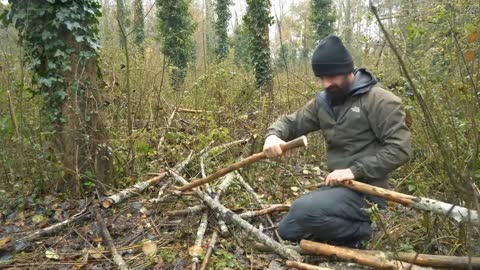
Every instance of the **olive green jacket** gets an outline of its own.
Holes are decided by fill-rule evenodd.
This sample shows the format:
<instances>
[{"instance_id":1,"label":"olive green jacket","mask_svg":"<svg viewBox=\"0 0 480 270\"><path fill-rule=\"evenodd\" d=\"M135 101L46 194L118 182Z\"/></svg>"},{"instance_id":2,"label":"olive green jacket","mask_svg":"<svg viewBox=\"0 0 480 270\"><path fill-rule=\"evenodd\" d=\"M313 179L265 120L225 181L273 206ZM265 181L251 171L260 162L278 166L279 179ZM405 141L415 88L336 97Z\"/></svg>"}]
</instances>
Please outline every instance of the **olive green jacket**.
<instances>
[{"instance_id":1,"label":"olive green jacket","mask_svg":"<svg viewBox=\"0 0 480 270\"><path fill-rule=\"evenodd\" d=\"M355 77L349 95L343 104L332 106L327 94L323 91L319 93L301 109L289 115L282 117L267 129L266 136L275 135L286 141L314 131L321 130L327 142L327 166L331 170L351 168L356 180L379 186L387 187L387 181L391 172L409 160L410 150L410 132L405 123L405 114L402 108L401 99L389 91L383 89L370 72L359 68L355 73Z\"/></svg>"}]
</instances>

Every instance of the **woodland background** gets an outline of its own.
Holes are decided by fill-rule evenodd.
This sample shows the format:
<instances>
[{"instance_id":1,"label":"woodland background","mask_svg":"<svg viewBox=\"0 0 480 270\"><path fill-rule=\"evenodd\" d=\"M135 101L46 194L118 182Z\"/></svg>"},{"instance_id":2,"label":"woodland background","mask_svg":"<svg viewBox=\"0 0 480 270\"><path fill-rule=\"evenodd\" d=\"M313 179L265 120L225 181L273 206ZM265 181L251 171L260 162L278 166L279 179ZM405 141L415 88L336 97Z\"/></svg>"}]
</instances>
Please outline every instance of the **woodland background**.
<instances>
[{"instance_id":1,"label":"woodland background","mask_svg":"<svg viewBox=\"0 0 480 270\"><path fill-rule=\"evenodd\" d=\"M0 30L0 223L6 235L22 232L67 216L76 206L64 206L95 194L117 191L148 178L150 174L181 162L189 153L243 138L252 138L247 150L233 147L208 159L207 174L238 159L242 152L252 153L261 151L265 129L280 115L293 111L303 105L321 88L311 71L310 60L316 42L329 34L339 35L352 53L356 66L370 69L380 82L403 99L413 134L413 155L411 161L392 174L391 187L403 193L433 198L479 210L480 158L480 50L480 2L476 0L389 0L372 2L393 44L387 41L367 1L337 0L252 0L242 1L216 0L85 0L81 1L49 0L36 1L18 0L0 4L3 23ZM388 215L383 214L373 217L380 231L369 243L369 247L454 255L480 255L479 229L429 214L392 206ZM290 202L317 181L324 170L325 146L320 133L309 135L309 147L283 159L255 164L243 171L248 182L270 203ZM227 252L215 253L213 258L214 265L236 268L249 267L237 256ZM194 241L191 235L198 217L191 217L191 222L180 227L171 240L179 245ZM250 208L253 199L238 192L229 192L227 205ZM166 262L173 263L181 248L174 245L162 251ZM182 200L158 206L159 210L181 208ZM201 169L196 165L187 169L190 178L196 177ZM204 111L199 113L179 112L178 108ZM136 266L154 266L154 261L144 261ZM64 217L56 217L59 208Z\"/></svg>"}]
</instances>

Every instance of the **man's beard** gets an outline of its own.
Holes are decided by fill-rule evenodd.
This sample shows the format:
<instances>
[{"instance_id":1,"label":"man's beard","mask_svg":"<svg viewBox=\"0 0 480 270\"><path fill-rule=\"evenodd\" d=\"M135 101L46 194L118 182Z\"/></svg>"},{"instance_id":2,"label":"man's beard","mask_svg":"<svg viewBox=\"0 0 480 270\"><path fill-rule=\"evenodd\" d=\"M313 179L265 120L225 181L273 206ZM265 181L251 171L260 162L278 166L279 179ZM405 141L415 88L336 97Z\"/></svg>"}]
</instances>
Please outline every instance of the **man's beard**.
<instances>
[{"instance_id":1,"label":"man's beard","mask_svg":"<svg viewBox=\"0 0 480 270\"><path fill-rule=\"evenodd\" d=\"M342 81L340 85L332 85L325 89L327 95L332 102L333 106L334 105L342 104L344 102L350 91L351 85L352 84L348 81L347 76L345 76Z\"/></svg>"}]
</instances>

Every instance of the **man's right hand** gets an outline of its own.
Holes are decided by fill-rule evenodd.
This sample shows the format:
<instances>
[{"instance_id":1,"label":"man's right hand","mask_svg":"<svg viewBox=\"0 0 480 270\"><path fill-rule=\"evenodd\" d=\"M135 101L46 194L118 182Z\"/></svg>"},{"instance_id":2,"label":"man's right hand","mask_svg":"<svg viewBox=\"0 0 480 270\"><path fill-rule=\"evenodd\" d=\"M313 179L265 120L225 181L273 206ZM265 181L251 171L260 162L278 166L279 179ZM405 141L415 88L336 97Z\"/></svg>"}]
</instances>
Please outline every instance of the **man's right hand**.
<instances>
[{"instance_id":1,"label":"man's right hand","mask_svg":"<svg viewBox=\"0 0 480 270\"><path fill-rule=\"evenodd\" d=\"M271 158L279 156L283 154L283 152L280 146L281 144L285 144L286 142L282 140L282 139L275 135L271 135L266 138L263 148L263 151L267 157Z\"/></svg>"}]
</instances>

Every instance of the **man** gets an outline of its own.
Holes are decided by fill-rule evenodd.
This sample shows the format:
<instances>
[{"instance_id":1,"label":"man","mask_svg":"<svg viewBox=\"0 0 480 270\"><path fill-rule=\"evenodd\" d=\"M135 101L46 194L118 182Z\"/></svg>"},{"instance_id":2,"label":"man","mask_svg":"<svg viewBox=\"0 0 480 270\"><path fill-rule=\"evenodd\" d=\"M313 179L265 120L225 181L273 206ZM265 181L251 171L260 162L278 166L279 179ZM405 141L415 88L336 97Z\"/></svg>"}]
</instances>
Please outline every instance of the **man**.
<instances>
[{"instance_id":1,"label":"man","mask_svg":"<svg viewBox=\"0 0 480 270\"><path fill-rule=\"evenodd\" d=\"M314 52L312 60L312 68L315 76L320 78L324 89L302 108L294 113L281 118L268 128L264 145L264 151L269 158L282 155L280 144L313 131L321 130L327 142L327 165L330 171L325 180L327 186L305 195L294 201L288 213L281 221L278 228L281 238L296 242L307 239L341 245L357 247L361 241L369 238L371 234L370 218L364 209L369 205L368 201L376 203L381 207L385 207L385 201L377 197L366 196L336 184L340 182L353 179L377 186L386 187L389 174L409 159L410 147L410 132L405 123L405 114L401 105L401 99L390 92L383 89L370 72L364 69L354 69L352 57L337 36L329 36L320 42Z\"/></svg>"}]
</instances>

